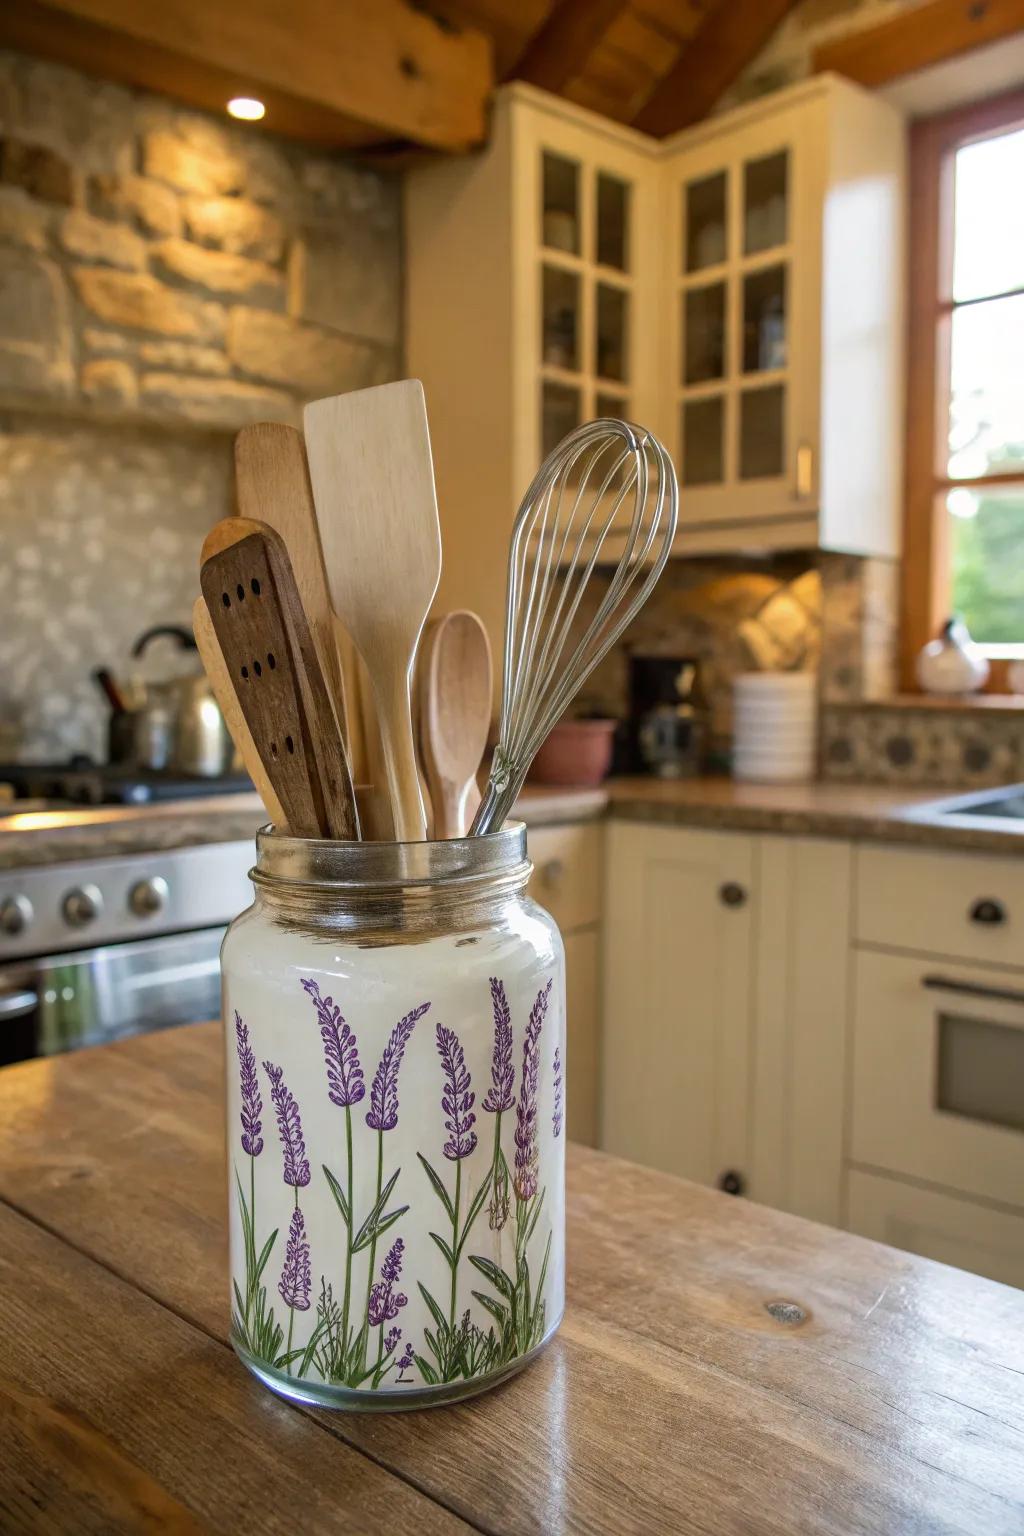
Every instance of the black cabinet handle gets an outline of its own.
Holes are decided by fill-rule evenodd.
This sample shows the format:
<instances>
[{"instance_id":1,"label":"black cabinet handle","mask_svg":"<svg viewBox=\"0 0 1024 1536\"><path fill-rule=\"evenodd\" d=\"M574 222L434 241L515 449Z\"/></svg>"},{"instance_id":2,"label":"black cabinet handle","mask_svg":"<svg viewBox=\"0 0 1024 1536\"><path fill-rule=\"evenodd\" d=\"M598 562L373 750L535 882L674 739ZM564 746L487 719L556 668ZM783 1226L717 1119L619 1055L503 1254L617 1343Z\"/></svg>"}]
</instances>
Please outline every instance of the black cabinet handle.
<instances>
[{"instance_id":1,"label":"black cabinet handle","mask_svg":"<svg viewBox=\"0 0 1024 1536\"><path fill-rule=\"evenodd\" d=\"M721 885L718 892L721 903L726 906L735 908L743 906L747 899L747 893L744 887L737 882L729 881Z\"/></svg>"},{"instance_id":2,"label":"black cabinet handle","mask_svg":"<svg viewBox=\"0 0 1024 1536\"><path fill-rule=\"evenodd\" d=\"M1001 925L1007 921L1007 915L1005 907L999 900L991 898L982 898L974 901L969 910L970 921L980 924L995 926Z\"/></svg>"},{"instance_id":3,"label":"black cabinet handle","mask_svg":"<svg viewBox=\"0 0 1024 1536\"><path fill-rule=\"evenodd\" d=\"M924 975L921 981L923 987L930 990L945 991L965 996L1002 1001L1020 1005L1024 1003L1024 991L990 986L979 983L969 982L934 974Z\"/></svg>"},{"instance_id":4,"label":"black cabinet handle","mask_svg":"<svg viewBox=\"0 0 1024 1536\"><path fill-rule=\"evenodd\" d=\"M718 1188L729 1195L740 1196L745 1193L746 1184L742 1174L734 1170L727 1170L719 1175L717 1182Z\"/></svg>"}]
</instances>

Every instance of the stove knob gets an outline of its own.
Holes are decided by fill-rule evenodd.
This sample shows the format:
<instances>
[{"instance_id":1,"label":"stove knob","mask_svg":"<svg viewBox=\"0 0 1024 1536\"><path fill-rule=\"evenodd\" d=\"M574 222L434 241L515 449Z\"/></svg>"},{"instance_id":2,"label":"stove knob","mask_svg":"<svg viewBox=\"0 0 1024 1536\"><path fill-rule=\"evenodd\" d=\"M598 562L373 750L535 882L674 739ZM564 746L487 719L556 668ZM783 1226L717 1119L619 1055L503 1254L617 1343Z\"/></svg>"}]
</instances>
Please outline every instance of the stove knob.
<instances>
[{"instance_id":1,"label":"stove knob","mask_svg":"<svg viewBox=\"0 0 1024 1536\"><path fill-rule=\"evenodd\" d=\"M169 895L169 887L164 877L156 876L139 881L131 888L128 899L129 907L134 914L142 918L154 916L165 909Z\"/></svg>"},{"instance_id":2,"label":"stove knob","mask_svg":"<svg viewBox=\"0 0 1024 1536\"><path fill-rule=\"evenodd\" d=\"M0 931L9 936L18 936L30 925L34 915L32 904L23 894L5 898L0 905Z\"/></svg>"},{"instance_id":3,"label":"stove knob","mask_svg":"<svg viewBox=\"0 0 1024 1536\"><path fill-rule=\"evenodd\" d=\"M95 884L87 884L80 887L76 887L67 892L63 900L62 909L65 920L71 927L82 927L88 925L101 913L103 906L103 898L100 890Z\"/></svg>"}]
</instances>

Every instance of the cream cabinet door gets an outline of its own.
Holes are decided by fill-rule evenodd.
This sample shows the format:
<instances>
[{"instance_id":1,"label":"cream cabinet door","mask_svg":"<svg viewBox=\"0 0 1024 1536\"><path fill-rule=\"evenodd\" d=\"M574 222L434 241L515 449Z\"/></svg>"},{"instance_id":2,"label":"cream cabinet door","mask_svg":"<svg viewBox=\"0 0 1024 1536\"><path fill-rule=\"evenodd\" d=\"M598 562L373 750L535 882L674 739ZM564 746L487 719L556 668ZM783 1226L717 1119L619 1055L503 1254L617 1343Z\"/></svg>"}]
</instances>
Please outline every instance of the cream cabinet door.
<instances>
[{"instance_id":1,"label":"cream cabinet door","mask_svg":"<svg viewBox=\"0 0 1024 1536\"><path fill-rule=\"evenodd\" d=\"M821 222L824 179L825 108L816 98L736 126L688 139L667 163L668 232L666 289L672 308L668 395L674 405L670 436L681 484L681 521L688 525L810 516L816 510L820 373Z\"/></svg>"},{"instance_id":2,"label":"cream cabinet door","mask_svg":"<svg viewBox=\"0 0 1024 1536\"><path fill-rule=\"evenodd\" d=\"M602 1146L618 1155L705 1183L744 1181L747 1159L752 1010L752 911L757 899L754 840L746 836L612 821L607 829L602 1084Z\"/></svg>"},{"instance_id":3,"label":"cream cabinet door","mask_svg":"<svg viewBox=\"0 0 1024 1536\"><path fill-rule=\"evenodd\" d=\"M1024 1216L897 1180L853 1170L847 1180L848 1228L855 1233L1014 1286L1024 1287Z\"/></svg>"},{"instance_id":4,"label":"cream cabinet door","mask_svg":"<svg viewBox=\"0 0 1024 1536\"><path fill-rule=\"evenodd\" d=\"M566 1133L569 1139L595 1147L598 1142L600 944L598 928L586 928L564 936L567 999L566 1096Z\"/></svg>"}]
</instances>

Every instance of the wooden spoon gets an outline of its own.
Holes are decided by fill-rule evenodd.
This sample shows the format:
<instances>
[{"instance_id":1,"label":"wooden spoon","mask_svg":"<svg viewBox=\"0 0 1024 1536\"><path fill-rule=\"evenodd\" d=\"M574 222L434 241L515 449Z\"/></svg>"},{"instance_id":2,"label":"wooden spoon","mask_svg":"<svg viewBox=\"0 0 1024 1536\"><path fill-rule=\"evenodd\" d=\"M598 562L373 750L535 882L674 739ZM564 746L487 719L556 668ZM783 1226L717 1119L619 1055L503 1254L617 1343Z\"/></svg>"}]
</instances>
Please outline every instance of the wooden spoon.
<instances>
[{"instance_id":1,"label":"wooden spoon","mask_svg":"<svg viewBox=\"0 0 1024 1536\"><path fill-rule=\"evenodd\" d=\"M353 839L359 835L355 801L341 738L283 541L271 528L264 527L212 555L201 567L201 584L226 667L264 769L282 805L293 836Z\"/></svg>"},{"instance_id":2,"label":"wooden spoon","mask_svg":"<svg viewBox=\"0 0 1024 1536\"><path fill-rule=\"evenodd\" d=\"M400 841L423 839L426 829L413 741L410 684L417 644L440 577L440 532L424 397L420 381L407 380L310 403L304 412L307 455L331 603L364 661L376 706L396 836Z\"/></svg>"},{"instance_id":3,"label":"wooden spoon","mask_svg":"<svg viewBox=\"0 0 1024 1536\"><path fill-rule=\"evenodd\" d=\"M243 715L221 651L220 646L205 599L201 596L195 600L193 611L193 633L211 687L240 758L262 800L270 821L279 832L286 833L290 830L281 803L264 768L251 733Z\"/></svg>"},{"instance_id":4,"label":"wooden spoon","mask_svg":"<svg viewBox=\"0 0 1024 1536\"><path fill-rule=\"evenodd\" d=\"M443 839L465 837L480 801L476 777L486 745L491 714L492 686L492 662L489 638L480 617L463 609L438 618L427 625L417 671L420 749L433 813L433 837Z\"/></svg>"}]
</instances>

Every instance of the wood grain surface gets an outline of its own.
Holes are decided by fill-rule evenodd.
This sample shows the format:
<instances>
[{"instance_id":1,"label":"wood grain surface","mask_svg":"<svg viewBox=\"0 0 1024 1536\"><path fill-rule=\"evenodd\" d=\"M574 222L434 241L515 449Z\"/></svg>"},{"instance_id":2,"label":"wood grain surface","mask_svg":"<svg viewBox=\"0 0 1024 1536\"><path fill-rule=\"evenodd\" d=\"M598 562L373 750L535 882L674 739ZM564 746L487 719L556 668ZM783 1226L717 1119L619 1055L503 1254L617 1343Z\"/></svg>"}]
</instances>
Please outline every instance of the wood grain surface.
<instances>
[{"instance_id":1,"label":"wood grain surface","mask_svg":"<svg viewBox=\"0 0 1024 1536\"><path fill-rule=\"evenodd\" d=\"M2 1414L21 1444L17 1478L0 1470L0 1528L138 1530L179 1528L276 1530L280 1509L313 1498L308 1528L342 1486L337 1529L455 1529L451 1516L487 1532L546 1533L949 1532L988 1536L1024 1530L1024 1293L572 1146L568 1172L568 1311L554 1343L524 1375L468 1404L428 1413L365 1417L286 1408L249 1379L227 1350L221 1029L202 1024L6 1070L0 1078L0 1198L18 1213L1 1226ZM36 1523L41 1497L70 1512L86 1475L111 1483L95 1524ZM257 1484L275 1494L251 1498L243 1472L257 1443L267 1445ZM74 1448L81 1423L103 1438L99 1470ZM374 1478L394 1492L392 1524L374 1524Z\"/></svg>"},{"instance_id":2,"label":"wood grain surface","mask_svg":"<svg viewBox=\"0 0 1024 1536\"><path fill-rule=\"evenodd\" d=\"M281 801L293 836L348 838L358 837L358 821L351 778L333 705L328 693L283 540L270 526L257 525L256 531L204 559L200 575L204 595L238 701L265 770Z\"/></svg>"}]
</instances>

